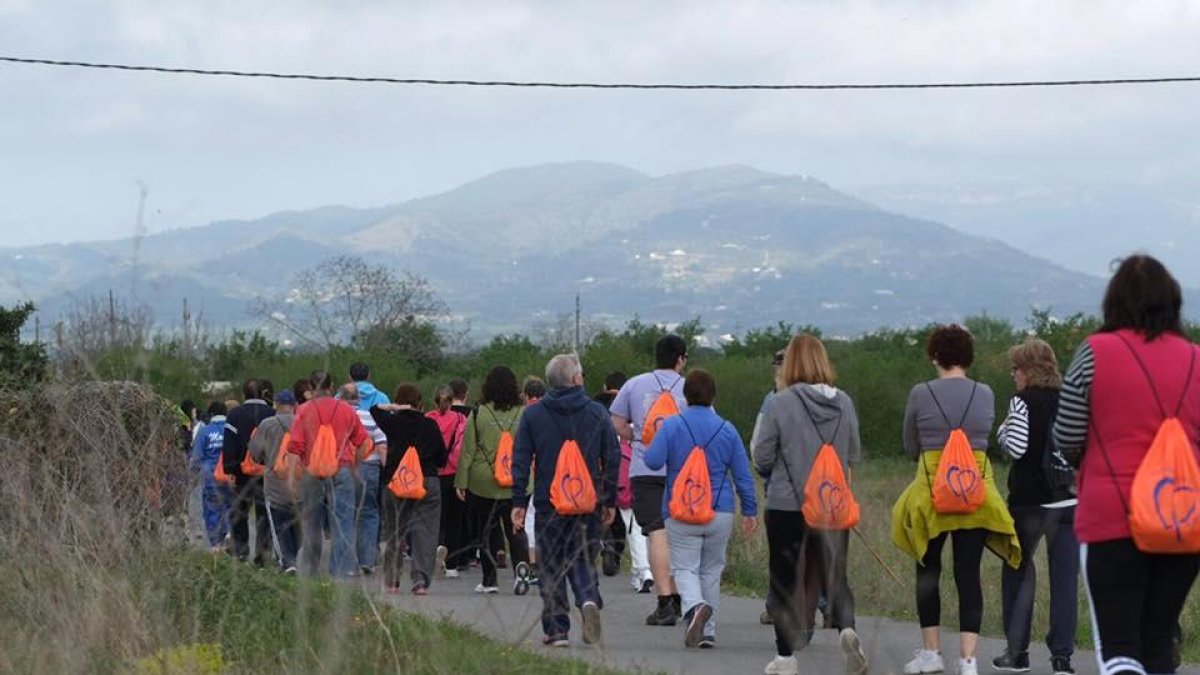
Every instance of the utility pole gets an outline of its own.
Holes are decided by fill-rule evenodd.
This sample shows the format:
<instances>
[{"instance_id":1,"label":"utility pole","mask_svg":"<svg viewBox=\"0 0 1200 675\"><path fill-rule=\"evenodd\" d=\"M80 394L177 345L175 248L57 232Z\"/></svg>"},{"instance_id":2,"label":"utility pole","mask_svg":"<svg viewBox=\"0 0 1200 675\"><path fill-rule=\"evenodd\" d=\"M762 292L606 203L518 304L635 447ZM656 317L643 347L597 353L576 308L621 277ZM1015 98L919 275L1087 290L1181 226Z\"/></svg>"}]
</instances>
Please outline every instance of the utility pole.
<instances>
[{"instance_id":1,"label":"utility pole","mask_svg":"<svg viewBox=\"0 0 1200 675\"><path fill-rule=\"evenodd\" d=\"M182 303L183 339L183 355L186 360L190 360L192 352L190 327L191 317L188 305L188 299L184 297Z\"/></svg>"},{"instance_id":2,"label":"utility pole","mask_svg":"<svg viewBox=\"0 0 1200 675\"><path fill-rule=\"evenodd\" d=\"M115 301L113 290L110 288L108 293L109 307L108 315L109 333L109 349L113 348L117 344L116 333L116 324Z\"/></svg>"},{"instance_id":3,"label":"utility pole","mask_svg":"<svg viewBox=\"0 0 1200 675\"><path fill-rule=\"evenodd\" d=\"M577 291L575 298L575 340L574 338L575 347L574 351L578 356L581 352L581 336L580 332L581 310L581 304L580 293Z\"/></svg>"}]
</instances>

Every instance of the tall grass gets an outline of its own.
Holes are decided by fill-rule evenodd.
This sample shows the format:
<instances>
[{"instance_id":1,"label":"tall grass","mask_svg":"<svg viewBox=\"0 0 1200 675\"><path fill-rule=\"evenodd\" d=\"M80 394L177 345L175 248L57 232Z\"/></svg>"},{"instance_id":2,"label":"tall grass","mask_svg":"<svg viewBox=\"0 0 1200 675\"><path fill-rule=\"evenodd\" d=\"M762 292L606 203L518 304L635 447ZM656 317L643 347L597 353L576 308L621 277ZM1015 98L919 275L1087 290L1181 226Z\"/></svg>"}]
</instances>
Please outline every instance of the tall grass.
<instances>
[{"instance_id":1,"label":"tall grass","mask_svg":"<svg viewBox=\"0 0 1200 675\"><path fill-rule=\"evenodd\" d=\"M177 418L167 403L148 388L133 384L88 383L79 385L48 385L29 391L0 390L0 558L6 566L0 586L0 672L29 673L367 673L390 672L415 673L590 673L603 671L581 662L552 659L492 642L467 629L376 607L362 590L352 585L292 579L187 548L182 520L188 488Z\"/></svg>"}]
</instances>

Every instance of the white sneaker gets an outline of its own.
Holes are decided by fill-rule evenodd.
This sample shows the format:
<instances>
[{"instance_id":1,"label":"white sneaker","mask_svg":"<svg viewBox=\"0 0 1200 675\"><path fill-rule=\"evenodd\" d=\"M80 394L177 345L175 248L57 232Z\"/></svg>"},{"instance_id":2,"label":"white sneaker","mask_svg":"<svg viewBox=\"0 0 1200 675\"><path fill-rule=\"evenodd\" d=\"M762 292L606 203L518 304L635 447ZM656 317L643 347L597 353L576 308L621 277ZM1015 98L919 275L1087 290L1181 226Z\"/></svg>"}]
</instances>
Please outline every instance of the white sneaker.
<instances>
[{"instance_id":1,"label":"white sneaker","mask_svg":"<svg viewBox=\"0 0 1200 675\"><path fill-rule=\"evenodd\" d=\"M840 631L839 636L840 645L845 659L845 675L868 675L868 660L862 649L861 641L854 628L845 628Z\"/></svg>"},{"instance_id":2,"label":"white sneaker","mask_svg":"<svg viewBox=\"0 0 1200 675\"><path fill-rule=\"evenodd\" d=\"M903 671L906 675L919 675L944 672L944 663L940 652L923 649L914 650L914 658L905 665Z\"/></svg>"},{"instance_id":3,"label":"white sneaker","mask_svg":"<svg viewBox=\"0 0 1200 675\"><path fill-rule=\"evenodd\" d=\"M445 578L450 579L456 579L460 577L460 572L456 569L445 569Z\"/></svg>"},{"instance_id":4,"label":"white sneaker","mask_svg":"<svg viewBox=\"0 0 1200 675\"><path fill-rule=\"evenodd\" d=\"M799 671L797 659L793 656L784 657L777 655L772 662L767 665L764 671L765 675L798 675Z\"/></svg>"},{"instance_id":5,"label":"white sneaker","mask_svg":"<svg viewBox=\"0 0 1200 675\"><path fill-rule=\"evenodd\" d=\"M474 593L485 594L499 594L499 589L495 586L484 586L482 583L477 585L474 589Z\"/></svg>"},{"instance_id":6,"label":"white sneaker","mask_svg":"<svg viewBox=\"0 0 1200 675\"><path fill-rule=\"evenodd\" d=\"M959 658L959 675L978 675L977 662L976 658Z\"/></svg>"}]
</instances>

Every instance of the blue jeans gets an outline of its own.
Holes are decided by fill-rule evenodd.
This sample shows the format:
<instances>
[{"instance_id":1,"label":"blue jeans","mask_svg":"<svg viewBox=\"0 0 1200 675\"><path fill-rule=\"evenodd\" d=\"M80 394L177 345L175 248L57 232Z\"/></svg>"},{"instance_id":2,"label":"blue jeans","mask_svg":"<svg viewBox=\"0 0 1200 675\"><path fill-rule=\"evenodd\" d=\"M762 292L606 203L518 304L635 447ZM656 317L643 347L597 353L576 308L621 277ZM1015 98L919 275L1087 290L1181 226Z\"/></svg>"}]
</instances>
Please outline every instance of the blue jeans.
<instances>
[{"instance_id":1,"label":"blue jeans","mask_svg":"<svg viewBox=\"0 0 1200 675\"><path fill-rule=\"evenodd\" d=\"M303 572L313 576L319 573L324 541L323 531L327 518L330 524L333 549L329 559L329 572L335 576L348 576L357 572L355 545L355 476L351 467L343 466L332 478L320 480L305 476L302 489L303 508Z\"/></svg>"},{"instance_id":2,"label":"blue jeans","mask_svg":"<svg viewBox=\"0 0 1200 675\"><path fill-rule=\"evenodd\" d=\"M209 546L214 547L222 544L230 530L229 510L233 497L233 492L229 485L216 481L212 475L215 463L211 469L206 466L202 485L202 510L206 534Z\"/></svg>"},{"instance_id":3,"label":"blue jeans","mask_svg":"<svg viewBox=\"0 0 1200 675\"><path fill-rule=\"evenodd\" d=\"M295 567L298 553L301 542L301 529L298 519L298 515L292 508L290 503L280 504L268 503L267 507L269 527L271 531L273 544L280 569L285 570Z\"/></svg>"},{"instance_id":4,"label":"blue jeans","mask_svg":"<svg viewBox=\"0 0 1200 675\"><path fill-rule=\"evenodd\" d=\"M707 604L713 611L704 629L704 636L716 637L716 623L720 599L720 582L726 559L726 551L733 524L733 513L718 512L710 523L703 525L688 524L669 519L665 522L670 551L670 565L676 588L681 597L682 607L685 614L701 604Z\"/></svg>"},{"instance_id":5,"label":"blue jeans","mask_svg":"<svg viewBox=\"0 0 1200 675\"><path fill-rule=\"evenodd\" d=\"M380 482L381 464L374 462L362 462L359 466L359 479L357 486L357 558L359 566L375 568L379 541L380 519Z\"/></svg>"},{"instance_id":6,"label":"blue jeans","mask_svg":"<svg viewBox=\"0 0 1200 675\"><path fill-rule=\"evenodd\" d=\"M599 577L594 563L600 549L599 522L597 515L577 516L561 516L552 509L537 509L535 523L541 596L543 600L542 625L546 636L566 636L570 627L570 607L567 591L568 581L574 594L576 608L589 601L603 607L599 591Z\"/></svg>"}]
</instances>

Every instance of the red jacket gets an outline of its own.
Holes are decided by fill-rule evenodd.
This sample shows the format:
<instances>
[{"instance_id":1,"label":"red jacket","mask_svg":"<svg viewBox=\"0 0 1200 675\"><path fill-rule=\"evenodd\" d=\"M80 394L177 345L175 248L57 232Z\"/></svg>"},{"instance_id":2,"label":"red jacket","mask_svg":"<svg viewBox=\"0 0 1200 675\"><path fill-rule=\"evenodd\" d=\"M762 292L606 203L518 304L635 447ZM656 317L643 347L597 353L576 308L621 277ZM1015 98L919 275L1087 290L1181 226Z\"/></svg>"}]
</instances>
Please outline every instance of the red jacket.
<instances>
[{"instance_id":1,"label":"red jacket","mask_svg":"<svg viewBox=\"0 0 1200 675\"><path fill-rule=\"evenodd\" d=\"M439 470L438 476L452 476L456 475L466 424L466 416L449 408L445 413L435 410L426 414L436 422L441 432L444 444L448 449L448 456L445 467Z\"/></svg>"},{"instance_id":2,"label":"red jacket","mask_svg":"<svg viewBox=\"0 0 1200 675\"><path fill-rule=\"evenodd\" d=\"M330 423L340 448L339 461L340 466L350 466L355 462L354 451L368 440L367 432L354 408L343 402L330 397L323 397L306 402L298 408L295 420L291 429L291 440L288 451L299 456L303 465L307 466L309 449L320 425L324 423Z\"/></svg>"},{"instance_id":3,"label":"red jacket","mask_svg":"<svg viewBox=\"0 0 1200 675\"><path fill-rule=\"evenodd\" d=\"M1148 450L1163 419L1153 391L1145 373L1121 338L1127 339L1149 372L1167 415L1172 415L1179 405L1179 417L1194 448L1200 428L1200 363L1196 369L1181 405L1190 360L1197 347L1181 336L1166 333L1148 344L1139 333L1123 330L1117 333L1100 333L1087 338L1095 356L1095 372L1090 391L1090 425L1087 444L1079 473L1079 488L1075 527L1079 540L1085 544L1131 537L1127 510L1133 478Z\"/></svg>"}]
</instances>

